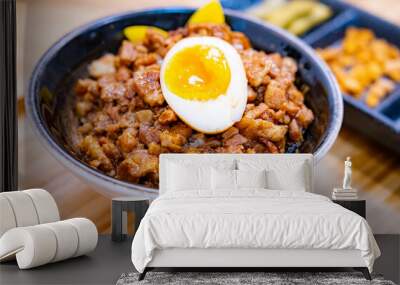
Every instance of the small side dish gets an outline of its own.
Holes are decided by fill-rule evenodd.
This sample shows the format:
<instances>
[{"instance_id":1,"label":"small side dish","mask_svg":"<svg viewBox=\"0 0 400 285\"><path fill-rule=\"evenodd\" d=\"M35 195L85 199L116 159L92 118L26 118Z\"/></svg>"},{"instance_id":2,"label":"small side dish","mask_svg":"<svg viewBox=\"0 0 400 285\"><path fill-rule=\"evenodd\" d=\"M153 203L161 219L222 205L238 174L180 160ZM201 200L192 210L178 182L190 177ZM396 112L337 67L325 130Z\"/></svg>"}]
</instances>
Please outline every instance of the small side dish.
<instances>
[{"instance_id":1,"label":"small side dish","mask_svg":"<svg viewBox=\"0 0 400 285\"><path fill-rule=\"evenodd\" d=\"M88 68L88 76L77 81L75 90L76 98L74 114L77 123L73 127L72 133L76 133L75 144L77 156L88 164L113 177L151 187L158 187L158 157L160 153L172 152L187 153L282 153L294 150L303 143L303 135L315 118L313 112L304 102L306 91L296 85L297 64L292 58L253 49L248 38L243 33L233 31L223 20L222 8L218 2L214 1L194 13L186 26L167 32L157 28L141 26L129 27L124 30L128 40L124 40L116 54L108 53L93 61ZM207 14L214 15L209 21L205 19Z\"/></svg>"},{"instance_id":2,"label":"small side dish","mask_svg":"<svg viewBox=\"0 0 400 285\"><path fill-rule=\"evenodd\" d=\"M340 45L317 50L318 54L328 63L336 77L343 92L365 102L371 108L376 107L388 94L394 90L396 83L400 83L400 50L396 47L383 39L377 38L371 29L351 27L346 30L344 39Z\"/></svg>"},{"instance_id":3,"label":"small side dish","mask_svg":"<svg viewBox=\"0 0 400 285\"><path fill-rule=\"evenodd\" d=\"M252 15L253 15L265 21L285 29L294 34L299 36L306 33L315 27L329 19L332 15L332 11L330 7L318 1L306 0L292 0L288 1L284 0L267 0L247 11Z\"/></svg>"}]
</instances>

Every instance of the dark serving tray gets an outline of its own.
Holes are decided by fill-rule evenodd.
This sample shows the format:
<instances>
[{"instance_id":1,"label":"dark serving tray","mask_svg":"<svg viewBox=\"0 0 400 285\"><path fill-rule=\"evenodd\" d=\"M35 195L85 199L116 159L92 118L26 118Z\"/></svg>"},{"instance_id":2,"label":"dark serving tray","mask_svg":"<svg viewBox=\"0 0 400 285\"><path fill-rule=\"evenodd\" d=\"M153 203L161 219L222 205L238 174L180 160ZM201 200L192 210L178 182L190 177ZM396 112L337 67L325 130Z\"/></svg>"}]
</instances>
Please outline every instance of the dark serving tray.
<instances>
[{"instance_id":1,"label":"dark serving tray","mask_svg":"<svg viewBox=\"0 0 400 285\"><path fill-rule=\"evenodd\" d=\"M344 123L354 129L362 133L370 138L400 154L400 84L396 84L396 88L387 96L374 108L370 108L363 102L347 94L343 94L344 106ZM400 48L400 27L387 21L344 2L336 0L321 0L321 2L331 7L333 14L331 18L308 32L301 38L314 48L321 48L339 44L343 38L345 30L351 26L368 28L374 32L378 38L382 38ZM259 1L248 1L247 3L251 2L256 3ZM225 0L226 4L231 1ZM224 5L224 0L221 0L222 4Z\"/></svg>"},{"instance_id":2,"label":"dark serving tray","mask_svg":"<svg viewBox=\"0 0 400 285\"><path fill-rule=\"evenodd\" d=\"M344 123L400 154L400 84L396 84L396 88L387 96L374 108L370 108L362 101L358 100L351 96L343 93L344 105ZM321 48L339 44L343 37L346 29L351 26L368 28L374 32L378 38L382 38L400 48L400 27L362 10L341 1L329 0L320 1L332 7L335 11L340 10L342 11L310 33L302 39L315 48Z\"/></svg>"}]
</instances>

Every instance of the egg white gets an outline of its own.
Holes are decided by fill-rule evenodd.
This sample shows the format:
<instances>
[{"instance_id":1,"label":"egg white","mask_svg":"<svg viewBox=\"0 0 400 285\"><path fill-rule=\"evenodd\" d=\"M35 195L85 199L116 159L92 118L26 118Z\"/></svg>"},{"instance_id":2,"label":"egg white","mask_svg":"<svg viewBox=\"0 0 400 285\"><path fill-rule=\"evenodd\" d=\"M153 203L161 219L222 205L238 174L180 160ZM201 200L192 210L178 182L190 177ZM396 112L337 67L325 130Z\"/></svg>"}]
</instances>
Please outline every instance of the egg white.
<instances>
[{"instance_id":1,"label":"egg white","mask_svg":"<svg viewBox=\"0 0 400 285\"><path fill-rule=\"evenodd\" d=\"M227 42L221 39L214 37L190 37L182 40L175 44L168 52L163 61L161 69L160 79L163 95L168 104L181 119L183 121L197 131L208 134L213 134L223 132L241 119L243 115L246 105L248 88L247 87L247 79L244 67L239 53ZM175 54L181 50L196 45L210 46L218 48L224 55L231 73L231 78L226 94L222 94L216 98L205 101L185 99L171 92L168 88L164 79L165 75L166 67Z\"/></svg>"}]
</instances>

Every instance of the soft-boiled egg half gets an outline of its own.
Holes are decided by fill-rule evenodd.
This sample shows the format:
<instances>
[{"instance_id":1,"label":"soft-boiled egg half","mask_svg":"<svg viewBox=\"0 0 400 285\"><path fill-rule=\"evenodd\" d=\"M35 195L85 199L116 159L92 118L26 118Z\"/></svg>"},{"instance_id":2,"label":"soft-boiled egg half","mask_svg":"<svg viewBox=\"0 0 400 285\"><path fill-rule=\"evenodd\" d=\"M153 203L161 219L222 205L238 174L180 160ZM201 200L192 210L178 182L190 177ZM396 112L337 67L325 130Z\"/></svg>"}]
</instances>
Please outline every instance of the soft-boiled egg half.
<instances>
[{"instance_id":1,"label":"soft-boiled egg half","mask_svg":"<svg viewBox=\"0 0 400 285\"><path fill-rule=\"evenodd\" d=\"M197 131L208 134L215 134L225 130L241 119L246 106L247 98L247 80L243 64L240 55L227 41L214 37L189 37L178 42L169 50L162 63L160 79L163 94L168 104L183 121Z\"/></svg>"}]
</instances>

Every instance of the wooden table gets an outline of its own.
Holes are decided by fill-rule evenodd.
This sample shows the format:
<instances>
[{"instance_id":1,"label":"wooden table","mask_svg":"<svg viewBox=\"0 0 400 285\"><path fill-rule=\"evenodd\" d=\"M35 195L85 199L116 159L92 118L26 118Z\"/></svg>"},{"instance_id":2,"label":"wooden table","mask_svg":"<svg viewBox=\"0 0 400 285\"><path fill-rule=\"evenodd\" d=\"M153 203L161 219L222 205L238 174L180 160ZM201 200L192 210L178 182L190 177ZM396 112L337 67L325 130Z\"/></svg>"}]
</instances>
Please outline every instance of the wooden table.
<instances>
[{"instance_id":1,"label":"wooden table","mask_svg":"<svg viewBox=\"0 0 400 285\"><path fill-rule=\"evenodd\" d=\"M354 186L361 190L360 198L367 200L367 214L368 220L375 233L399 233L400 215L400 158L375 143L344 126L335 144L329 153L319 164L317 170L316 188L318 193L330 196L333 187L340 185L343 168L343 162L346 156L352 156L353 162L353 174ZM62 218L67 218L83 216L93 220L101 233L110 233L110 226L111 200L97 193L91 187L75 177L54 159L39 143L35 138L22 112L19 118L19 145L20 189L37 187L44 188L51 192L59 206ZM22 0L18 2L20 20L29 28L25 32L26 36L21 39L27 47L24 52L20 52L24 59L19 71L20 78L28 78L36 60L52 42L76 26L96 18L117 12L146 7L183 4L187 5L200 4L208 1L197 1L125 0L113 1L112 6L108 0L74 0L64 1L42 0ZM364 7L381 16L386 17L400 25L400 1L394 0L377 1L371 0L348 0L353 4ZM47 19L42 20L45 14Z\"/></svg>"}]
</instances>

